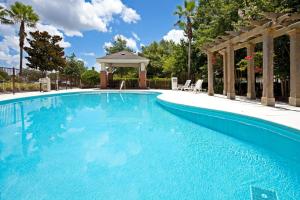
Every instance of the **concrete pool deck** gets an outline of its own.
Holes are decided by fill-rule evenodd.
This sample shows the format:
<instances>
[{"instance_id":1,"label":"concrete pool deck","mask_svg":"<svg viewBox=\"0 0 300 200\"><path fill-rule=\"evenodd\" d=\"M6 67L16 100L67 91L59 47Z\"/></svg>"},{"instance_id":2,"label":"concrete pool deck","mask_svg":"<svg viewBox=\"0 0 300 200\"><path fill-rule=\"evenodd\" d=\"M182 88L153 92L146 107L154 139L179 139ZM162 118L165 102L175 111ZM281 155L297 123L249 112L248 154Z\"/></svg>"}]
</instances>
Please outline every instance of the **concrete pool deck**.
<instances>
[{"instance_id":1,"label":"concrete pool deck","mask_svg":"<svg viewBox=\"0 0 300 200\"><path fill-rule=\"evenodd\" d=\"M277 103L275 107L269 107L261 105L259 100L255 101L246 99L242 97L237 97L236 100L230 100L222 95L208 96L207 93L197 93L181 91L163 90L125 90L125 92L137 91L144 92L142 91L158 92L163 93L157 97L168 102L174 103L198 107L235 113L258 118L273 122L294 128L300 130L300 107L294 107L287 104L281 103ZM70 93L75 92L108 91L120 91L118 90L108 90L86 89L71 89L67 90L53 91L45 93L36 92L16 93L15 95L11 94L0 94L0 102L5 100L9 100L19 98L35 96L40 96L54 94Z\"/></svg>"}]
</instances>

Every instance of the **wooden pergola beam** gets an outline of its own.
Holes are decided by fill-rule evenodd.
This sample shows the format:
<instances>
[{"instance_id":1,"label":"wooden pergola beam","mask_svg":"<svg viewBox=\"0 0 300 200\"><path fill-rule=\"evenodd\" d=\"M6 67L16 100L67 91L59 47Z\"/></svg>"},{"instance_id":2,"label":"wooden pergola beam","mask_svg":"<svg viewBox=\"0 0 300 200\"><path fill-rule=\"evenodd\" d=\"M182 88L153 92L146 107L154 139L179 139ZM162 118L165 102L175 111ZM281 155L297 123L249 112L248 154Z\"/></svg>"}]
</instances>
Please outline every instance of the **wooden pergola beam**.
<instances>
[{"instance_id":1,"label":"wooden pergola beam","mask_svg":"<svg viewBox=\"0 0 300 200\"><path fill-rule=\"evenodd\" d=\"M233 31L225 31L226 33L230 35L235 37L236 36L240 35L241 32Z\"/></svg>"},{"instance_id":2,"label":"wooden pergola beam","mask_svg":"<svg viewBox=\"0 0 300 200\"><path fill-rule=\"evenodd\" d=\"M277 22L281 24L281 23L290 18L291 14L287 13L289 14L285 14L281 16L277 19Z\"/></svg>"},{"instance_id":3,"label":"wooden pergola beam","mask_svg":"<svg viewBox=\"0 0 300 200\"><path fill-rule=\"evenodd\" d=\"M288 19L286 20L293 21L300 20L300 13L291 13Z\"/></svg>"},{"instance_id":4,"label":"wooden pergola beam","mask_svg":"<svg viewBox=\"0 0 300 200\"><path fill-rule=\"evenodd\" d=\"M273 20L271 21L275 21L281 16L285 14L280 13L268 12L264 12L263 14L265 18L266 17L268 19Z\"/></svg>"},{"instance_id":5,"label":"wooden pergola beam","mask_svg":"<svg viewBox=\"0 0 300 200\"><path fill-rule=\"evenodd\" d=\"M252 26L248 26L246 27L240 27L240 30L243 32L248 32L254 28Z\"/></svg>"},{"instance_id":6,"label":"wooden pergola beam","mask_svg":"<svg viewBox=\"0 0 300 200\"><path fill-rule=\"evenodd\" d=\"M212 52L219 51L225 48L230 44L233 44L235 49L243 48L245 46L244 43L246 44L249 42L256 44L257 43L262 42L262 35L265 30L269 28L273 28L273 37L275 38L287 34L290 29L300 28L300 14L285 14L267 13L268 18L273 19L273 21L267 20L262 20L258 23L264 23L260 26L252 27L241 27L241 31L226 31L227 35L223 36L219 36L214 42L210 43L208 50ZM292 20L299 20L297 21L290 21Z\"/></svg>"},{"instance_id":7,"label":"wooden pergola beam","mask_svg":"<svg viewBox=\"0 0 300 200\"><path fill-rule=\"evenodd\" d=\"M292 24L287 27L291 29L300 28L300 21L297 22Z\"/></svg>"},{"instance_id":8,"label":"wooden pergola beam","mask_svg":"<svg viewBox=\"0 0 300 200\"><path fill-rule=\"evenodd\" d=\"M262 20L250 20L249 22L251 25L256 27L261 26L269 21L270 20L264 20L266 19Z\"/></svg>"},{"instance_id":9,"label":"wooden pergola beam","mask_svg":"<svg viewBox=\"0 0 300 200\"><path fill-rule=\"evenodd\" d=\"M225 36L220 36L222 39L227 40L231 39L233 37L229 35L223 35Z\"/></svg>"}]
</instances>

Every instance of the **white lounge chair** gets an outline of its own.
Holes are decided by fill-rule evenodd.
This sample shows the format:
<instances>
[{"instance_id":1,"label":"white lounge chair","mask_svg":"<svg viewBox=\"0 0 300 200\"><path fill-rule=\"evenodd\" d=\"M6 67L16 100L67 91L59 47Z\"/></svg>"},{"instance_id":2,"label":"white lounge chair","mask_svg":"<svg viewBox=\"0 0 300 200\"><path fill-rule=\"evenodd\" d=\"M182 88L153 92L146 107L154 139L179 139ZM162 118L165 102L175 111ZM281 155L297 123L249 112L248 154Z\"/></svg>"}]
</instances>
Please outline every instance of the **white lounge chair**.
<instances>
[{"instance_id":1,"label":"white lounge chair","mask_svg":"<svg viewBox=\"0 0 300 200\"><path fill-rule=\"evenodd\" d=\"M200 79L196 82L194 89L193 87L193 91L196 93L198 90L199 92L203 90L202 87L203 81L204 80Z\"/></svg>"},{"instance_id":2,"label":"white lounge chair","mask_svg":"<svg viewBox=\"0 0 300 200\"><path fill-rule=\"evenodd\" d=\"M185 84L182 86L177 88L180 90L188 90L189 89L191 84L191 80L186 80Z\"/></svg>"}]
</instances>

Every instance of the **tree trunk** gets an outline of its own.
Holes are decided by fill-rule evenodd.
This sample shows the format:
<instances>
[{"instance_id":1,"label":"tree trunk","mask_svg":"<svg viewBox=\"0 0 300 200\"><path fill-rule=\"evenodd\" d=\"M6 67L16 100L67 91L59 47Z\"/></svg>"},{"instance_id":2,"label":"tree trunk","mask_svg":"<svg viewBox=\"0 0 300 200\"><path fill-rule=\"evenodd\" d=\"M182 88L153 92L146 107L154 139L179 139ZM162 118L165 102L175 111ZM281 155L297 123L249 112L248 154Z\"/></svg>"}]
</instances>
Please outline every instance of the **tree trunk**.
<instances>
[{"instance_id":1,"label":"tree trunk","mask_svg":"<svg viewBox=\"0 0 300 200\"><path fill-rule=\"evenodd\" d=\"M24 47L25 33L26 35L25 30L25 25L24 21L21 21L19 32L19 39L20 55L20 64L19 68L20 70L19 75L22 76L22 72L23 60L23 49Z\"/></svg>"},{"instance_id":2,"label":"tree trunk","mask_svg":"<svg viewBox=\"0 0 300 200\"><path fill-rule=\"evenodd\" d=\"M191 63L191 40L189 39L188 55L188 79L190 79L190 75Z\"/></svg>"}]
</instances>

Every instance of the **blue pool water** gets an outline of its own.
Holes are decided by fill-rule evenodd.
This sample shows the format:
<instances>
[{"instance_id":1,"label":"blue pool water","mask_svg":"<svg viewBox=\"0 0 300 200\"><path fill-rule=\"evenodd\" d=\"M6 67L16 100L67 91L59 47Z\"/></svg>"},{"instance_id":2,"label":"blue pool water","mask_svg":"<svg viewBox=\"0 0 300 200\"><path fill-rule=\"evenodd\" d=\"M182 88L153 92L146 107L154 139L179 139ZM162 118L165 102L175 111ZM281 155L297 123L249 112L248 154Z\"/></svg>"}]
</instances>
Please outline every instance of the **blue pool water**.
<instances>
[{"instance_id":1,"label":"blue pool water","mask_svg":"<svg viewBox=\"0 0 300 200\"><path fill-rule=\"evenodd\" d=\"M261 199L300 200L300 154L300 144L297 131L265 122L229 114L174 105L157 100L157 93L77 93L65 95L32 98L0 103L0 200L53 200L136 199L179 199L232 200Z\"/></svg>"}]
</instances>

